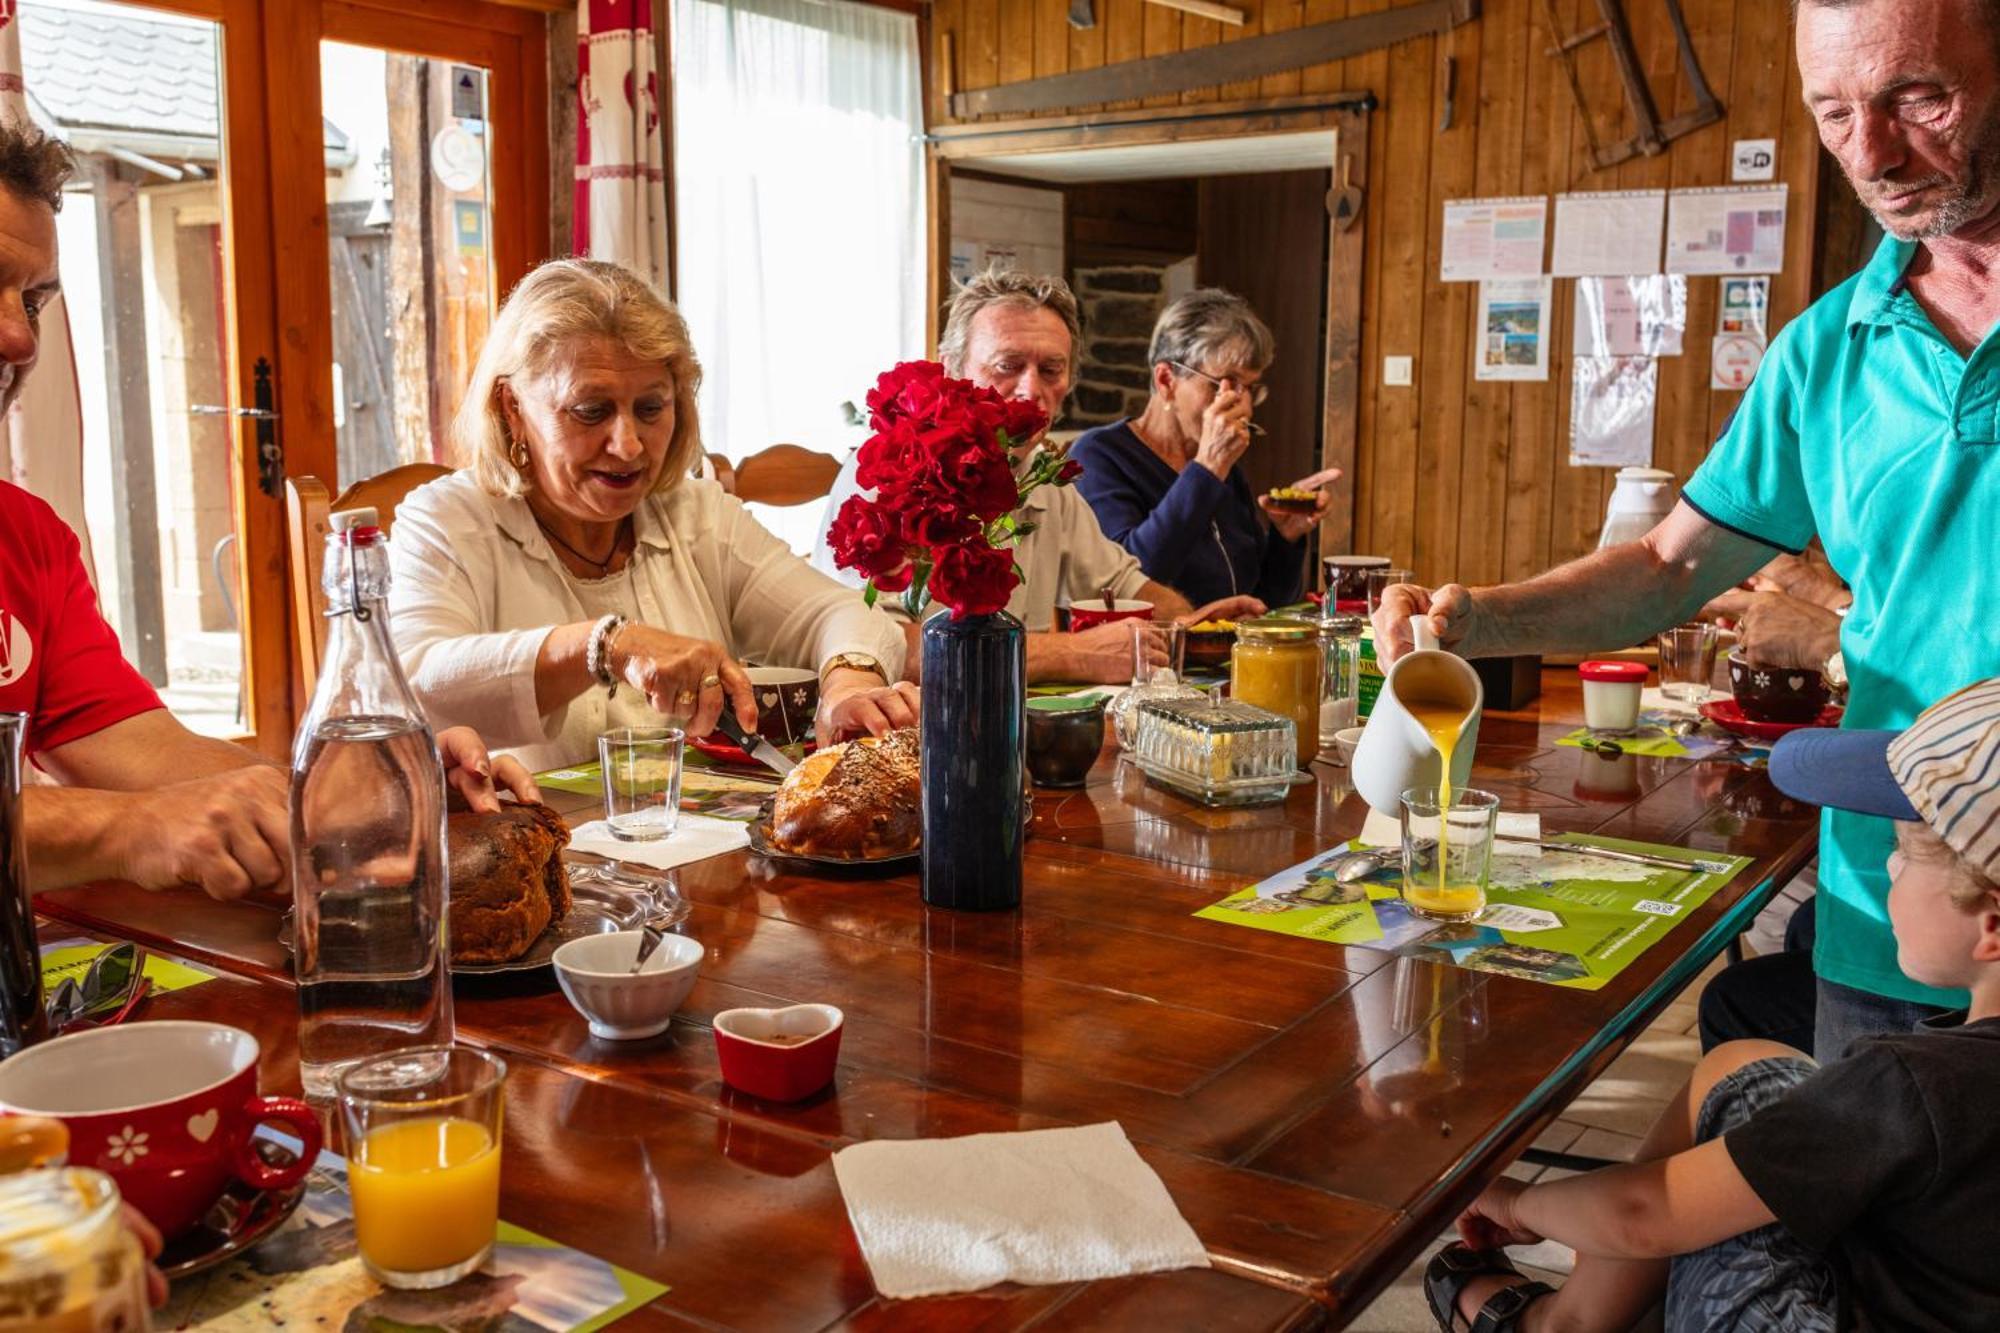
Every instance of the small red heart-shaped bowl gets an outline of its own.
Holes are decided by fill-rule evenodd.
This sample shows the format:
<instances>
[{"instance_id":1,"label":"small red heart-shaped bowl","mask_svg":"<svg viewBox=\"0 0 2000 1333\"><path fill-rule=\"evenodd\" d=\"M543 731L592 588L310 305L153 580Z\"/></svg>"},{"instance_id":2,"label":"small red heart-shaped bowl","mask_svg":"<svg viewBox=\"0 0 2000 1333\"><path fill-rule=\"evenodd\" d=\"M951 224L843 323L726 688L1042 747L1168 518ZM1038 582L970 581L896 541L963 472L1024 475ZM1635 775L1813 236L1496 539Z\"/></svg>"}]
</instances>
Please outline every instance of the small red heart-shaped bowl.
<instances>
[{"instance_id":1,"label":"small red heart-shaped bowl","mask_svg":"<svg viewBox=\"0 0 2000 1333\"><path fill-rule=\"evenodd\" d=\"M841 1009L825 1004L802 1004L780 1009L740 1008L719 1012L712 1021L722 1079L735 1090L771 1101L792 1102L811 1096L831 1083L837 1063L844 1019Z\"/></svg>"}]
</instances>

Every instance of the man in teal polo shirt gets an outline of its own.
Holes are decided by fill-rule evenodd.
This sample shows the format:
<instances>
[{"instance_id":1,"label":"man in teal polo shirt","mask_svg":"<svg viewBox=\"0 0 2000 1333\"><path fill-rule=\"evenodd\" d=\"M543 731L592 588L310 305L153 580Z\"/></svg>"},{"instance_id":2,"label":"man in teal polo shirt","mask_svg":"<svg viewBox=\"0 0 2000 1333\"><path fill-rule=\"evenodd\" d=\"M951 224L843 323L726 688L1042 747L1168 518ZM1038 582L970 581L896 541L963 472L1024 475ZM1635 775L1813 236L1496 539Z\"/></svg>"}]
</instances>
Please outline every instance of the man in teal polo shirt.
<instances>
[{"instance_id":1,"label":"man in teal polo shirt","mask_svg":"<svg viewBox=\"0 0 2000 1333\"><path fill-rule=\"evenodd\" d=\"M1676 510L1643 540L1597 552L1523 584L1484 589L1403 587L1385 594L1375 628L1389 660L1409 649L1408 616L1428 614L1441 640L1468 656L1592 649L1635 642L1692 616L1708 599L1740 582L1781 550L1800 551L1816 533L1854 595L1832 671L1851 682L1846 727L1900 729L1929 703L2000 670L2000 337L1992 332L2000 318L2000 3L1995 0L1806 0L1797 7L1797 52L1804 90L1824 143L1889 235L1865 269L1780 332L1730 427L1687 487ZM1887 858L1894 845L1888 822L1831 810L1824 816L1815 969L1819 978L1815 1053L1837 1059L1855 1035L1910 1027L1935 1006L1963 1007L1963 996L1918 985L1900 972L1886 914Z\"/></svg>"}]
</instances>

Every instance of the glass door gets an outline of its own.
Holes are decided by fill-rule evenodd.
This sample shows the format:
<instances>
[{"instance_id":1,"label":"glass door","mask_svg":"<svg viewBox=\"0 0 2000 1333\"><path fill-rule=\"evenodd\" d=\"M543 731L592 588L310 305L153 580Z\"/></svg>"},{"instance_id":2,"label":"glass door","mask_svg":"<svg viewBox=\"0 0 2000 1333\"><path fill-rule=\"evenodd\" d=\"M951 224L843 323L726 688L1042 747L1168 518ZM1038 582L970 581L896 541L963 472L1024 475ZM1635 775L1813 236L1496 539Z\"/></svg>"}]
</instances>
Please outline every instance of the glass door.
<instances>
[{"instance_id":1,"label":"glass door","mask_svg":"<svg viewBox=\"0 0 2000 1333\"><path fill-rule=\"evenodd\" d=\"M184 724L218 737L254 735L273 718L254 707L256 676L248 649L254 629L282 636L283 614L246 598L245 568L276 550L269 528L251 530L244 472L237 466L238 409L256 401L240 384L255 366L270 383L269 324L240 317L231 300L241 262L256 268L268 242L261 197L232 191L239 154L258 151L229 134L227 110L233 99L263 100L256 72L229 68L226 53L239 39L226 3L203 17L98 0L24 0L17 11L29 98L75 155L77 168L57 218L69 355L44 355L48 375L73 371L83 424L83 511L101 602L130 659ZM241 244L246 216L252 241L247 258Z\"/></svg>"},{"instance_id":2,"label":"glass door","mask_svg":"<svg viewBox=\"0 0 2000 1333\"><path fill-rule=\"evenodd\" d=\"M246 740L273 757L287 753L299 700L287 578L284 478L315 476L332 491L400 462L443 460L444 430L502 291L548 251L549 209L545 16L516 4L430 0L417 12L403 0L18 0L29 99L76 152L80 167L59 217L62 275L83 419L83 510L103 605L131 660L190 728Z\"/></svg>"}]
</instances>

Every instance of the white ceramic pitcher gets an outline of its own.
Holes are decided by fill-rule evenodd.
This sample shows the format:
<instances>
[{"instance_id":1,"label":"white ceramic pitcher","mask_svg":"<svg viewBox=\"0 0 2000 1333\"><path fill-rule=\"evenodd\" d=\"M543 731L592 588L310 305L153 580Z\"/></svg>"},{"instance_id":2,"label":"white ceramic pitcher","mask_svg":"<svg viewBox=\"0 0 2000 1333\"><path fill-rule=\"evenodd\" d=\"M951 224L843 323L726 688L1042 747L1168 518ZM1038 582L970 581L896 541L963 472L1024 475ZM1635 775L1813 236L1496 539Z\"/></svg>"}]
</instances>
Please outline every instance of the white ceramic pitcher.
<instances>
[{"instance_id":1,"label":"white ceramic pitcher","mask_svg":"<svg viewBox=\"0 0 2000 1333\"><path fill-rule=\"evenodd\" d=\"M1438 648L1425 618L1420 616L1410 620L1413 640L1419 647L1391 665L1352 759L1351 772L1356 789L1373 809L1389 817L1399 817L1402 792L1412 787L1437 787L1442 776L1441 758L1428 733L1409 712L1404 701L1411 698L1464 707L1466 714L1453 748L1452 785L1456 791L1469 786L1479 722L1483 708L1483 687L1474 669L1462 658Z\"/></svg>"}]
</instances>

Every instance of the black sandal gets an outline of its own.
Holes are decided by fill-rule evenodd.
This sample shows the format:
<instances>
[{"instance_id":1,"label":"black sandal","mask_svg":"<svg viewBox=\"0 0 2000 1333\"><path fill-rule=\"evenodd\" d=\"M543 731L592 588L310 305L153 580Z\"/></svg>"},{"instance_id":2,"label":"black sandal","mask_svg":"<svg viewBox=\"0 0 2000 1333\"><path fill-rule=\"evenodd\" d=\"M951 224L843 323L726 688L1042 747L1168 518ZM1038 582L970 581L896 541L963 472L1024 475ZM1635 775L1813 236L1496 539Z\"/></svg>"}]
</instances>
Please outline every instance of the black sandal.
<instances>
[{"instance_id":1,"label":"black sandal","mask_svg":"<svg viewBox=\"0 0 2000 1333\"><path fill-rule=\"evenodd\" d=\"M1500 1250L1474 1250L1456 1241L1434 1256L1426 1269L1423 1285L1428 1308L1446 1333L1514 1333L1525 1310L1535 1301L1555 1291L1546 1283L1527 1279ZM1469 1324L1458 1314L1458 1298L1468 1283L1478 1277L1512 1277L1521 1280L1493 1294Z\"/></svg>"}]
</instances>

